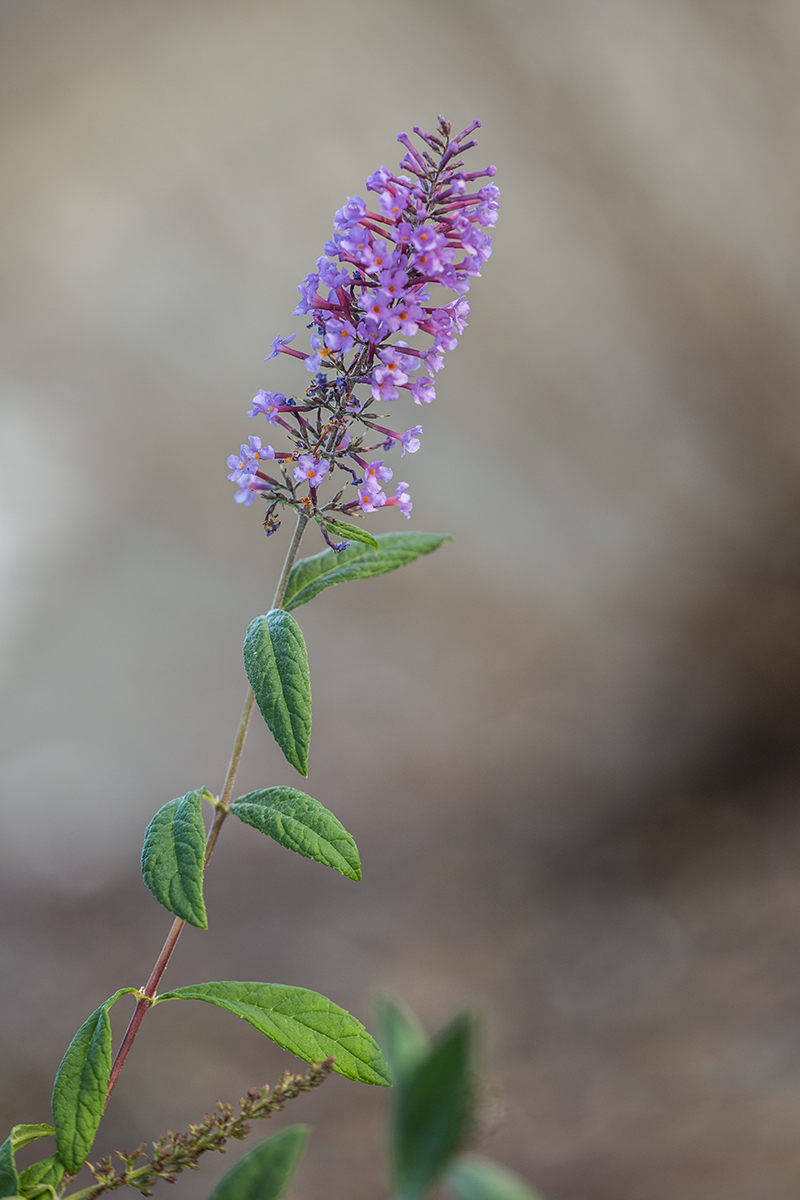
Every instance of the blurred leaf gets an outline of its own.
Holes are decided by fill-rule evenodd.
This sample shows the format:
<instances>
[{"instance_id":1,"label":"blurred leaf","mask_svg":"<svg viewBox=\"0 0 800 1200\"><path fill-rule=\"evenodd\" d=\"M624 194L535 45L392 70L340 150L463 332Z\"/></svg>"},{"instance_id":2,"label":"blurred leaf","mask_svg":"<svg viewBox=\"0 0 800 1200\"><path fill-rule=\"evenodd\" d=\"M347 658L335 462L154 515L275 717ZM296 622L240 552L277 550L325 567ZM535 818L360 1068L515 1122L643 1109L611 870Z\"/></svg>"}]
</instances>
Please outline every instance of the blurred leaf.
<instances>
[{"instance_id":1,"label":"blurred leaf","mask_svg":"<svg viewBox=\"0 0 800 1200\"><path fill-rule=\"evenodd\" d=\"M141 860L141 870L145 884L164 907L180 918L201 929L207 929L208 925L203 896L203 869L205 849L205 829L202 814L202 800L208 793L204 787L166 803L155 815L146 830Z\"/></svg>"},{"instance_id":2,"label":"blurred leaf","mask_svg":"<svg viewBox=\"0 0 800 1200\"><path fill-rule=\"evenodd\" d=\"M381 996L376 1003L376 1015L378 1027L378 1039L391 1068L395 1089L401 1089L409 1075L429 1050L429 1040L416 1017L396 1000L388 996Z\"/></svg>"},{"instance_id":3,"label":"blurred leaf","mask_svg":"<svg viewBox=\"0 0 800 1200\"><path fill-rule=\"evenodd\" d=\"M542 1200L540 1193L533 1191L521 1177L490 1159L481 1156L469 1154L458 1158L446 1173L445 1182L460 1200Z\"/></svg>"},{"instance_id":4,"label":"blurred leaf","mask_svg":"<svg viewBox=\"0 0 800 1200\"><path fill-rule=\"evenodd\" d=\"M285 610L292 610L309 601L326 588L342 582L376 576L392 571L438 549L444 542L452 540L449 536L412 532L393 532L376 536L379 552L376 556L360 545L350 546L338 553L328 550L297 562L291 572L283 604Z\"/></svg>"},{"instance_id":5,"label":"blurred leaf","mask_svg":"<svg viewBox=\"0 0 800 1200\"><path fill-rule=\"evenodd\" d=\"M218 1183L208 1200L281 1200L287 1190L305 1148L310 1130L308 1126L298 1125L287 1128L258 1146L238 1162Z\"/></svg>"},{"instance_id":6,"label":"blurred leaf","mask_svg":"<svg viewBox=\"0 0 800 1200\"><path fill-rule=\"evenodd\" d=\"M307 761L311 724L311 696L306 648L301 630L294 619L284 609L274 609L264 616L258 617L248 627L244 645L244 659L246 672L264 720L287 759L303 776L307 776Z\"/></svg>"},{"instance_id":7,"label":"blurred leaf","mask_svg":"<svg viewBox=\"0 0 800 1200\"><path fill-rule=\"evenodd\" d=\"M265 834L283 846L332 868L349 878L358 881L361 877L360 861L355 841L334 815L315 799L296 789L283 786L251 792L239 798L231 804L231 810L239 819Z\"/></svg>"},{"instance_id":8,"label":"blurred leaf","mask_svg":"<svg viewBox=\"0 0 800 1200\"><path fill-rule=\"evenodd\" d=\"M30 1166L20 1174L19 1181L20 1194L26 1197L30 1197L46 1190L48 1186L57 1188L64 1174L64 1167L56 1153L45 1159Z\"/></svg>"},{"instance_id":9,"label":"blurred leaf","mask_svg":"<svg viewBox=\"0 0 800 1200\"><path fill-rule=\"evenodd\" d=\"M430 1190L462 1147L470 1131L474 1108L474 1089L472 1067L473 1022L469 1014L462 1014L435 1038L429 1052L407 1076L398 1094L394 1113L392 1154L395 1191L398 1200L418 1200Z\"/></svg>"},{"instance_id":10,"label":"blurred leaf","mask_svg":"<svg viewBox=\"0 0 800 1200\"><path fill-rule=\"evenodd\" d=\"M0 1197L11 1197L18 1194L19 1186L19 1179L14 1160L14 1151L11 1135L0 1146Z\"/></svg>"},{"instance_id":11,"label":"blurred leaf","mask_svg":"<svg viewBox=\"0 0 800 1200\"><path fill-rule=\"evenodd\" d=\"M103 1111L111 1067L111 1032L108 1011L119 997L137 989L127 988L119 991L96 1010L79 1029L72 1041L57 1072L53 1090L52 1107L58 1156L69 1174L76 1175L90 1151Z\"/></svg>"},{"instance_id":12,"label":"blurred leaf","mask_svg":"<svg viewBox=\"0 0 800 1200\"><path fill-rule=\"evenodd\" d=\"M197 999L225 1008L247 1021L262 1034L309 1063L320 1062L331 1056L336 1058L334 1070L347 1078L371 1084L391 1086L391 1074L379 1046L357 1019L322 995L299 987L253 982L228 982L209 983L179 988L158 997L158 1002L173 999Z\"/></svg>"},{"instance_id":13,"label":"blurred leaf","mask_svg":"<svg viewBox=\"0 0 800 1200\"><path fill-rule=\"evenodd\" d=\"M378 552L379 544L375 537L363 528L325 516L320 518L320 523L327 527L328 531L336 536L368 545Z\"/></svg>"}]
</instances>

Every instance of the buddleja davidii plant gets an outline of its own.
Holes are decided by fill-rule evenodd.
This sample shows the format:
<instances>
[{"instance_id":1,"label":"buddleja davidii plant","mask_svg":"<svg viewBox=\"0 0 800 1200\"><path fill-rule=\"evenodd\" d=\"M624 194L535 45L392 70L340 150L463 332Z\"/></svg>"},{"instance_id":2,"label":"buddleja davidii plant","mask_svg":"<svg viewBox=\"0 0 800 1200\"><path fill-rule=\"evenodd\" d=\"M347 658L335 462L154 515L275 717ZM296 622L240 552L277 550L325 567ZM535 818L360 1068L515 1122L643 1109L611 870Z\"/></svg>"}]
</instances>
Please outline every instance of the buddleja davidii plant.
<instances>
[{"instance_id":1,"label":"buddleja davidii plant","mask_svg":"<svg viewBox=\"0 0 800 1200\"><path fill-rule=\"evenodd\" d=\"M311 1065L316 1080L323 1063L348 1079L388 1086L392 1078L378 1044L354 1017L322 995L297 986L222 980L156 992L185 924L207 929L202 877L225 820L232 815L286 847L358 881L362 875L356 843L333 814L318 801L294 787L269 787L231 799L253 708L256 704L289 764L306 777L311 723L311 695L305 641L292 612L335 583L382 575L437 549L446 539L443 535L397 532L374 535L352 521L394 506L408 519L413 505L405 481L388 497L383 487L394 477L384 454L400 445L401 457L419 450L422 425L397 433L376 409L407 391L419 406L435 398L434 378L465 326L469 307L464 295L492 249L486 229L496 221L498 192L492 183L473 190L476 179L494 175L494 167L467 174L459 155L477 144L470 138L477 121L456 137L441 117L434 135L415 128L422 150L404 133L397 139L407 148L398 175L381 166L366 182L378 201L372 210L362 197L351 198L335 215L333 236L313 272L302 282L295 314L310 316L310 353L291 347L296 336L274 339L269 359L282 353L302 361L311 378L302 399L260 390L249 412L284 432L291 449L276 450L254 435L227 461L237 503L248 506L258 499L267 502L264 529L270 537L286 509L294 512L296 524L270 612L253 620L245 637L244 661L249 687L222 792L217 797L201 787L169 802L155 815L145 834L142 862L143 881L175 920L144 988L124 987L98 1007L78 1030L57 1073L53 1094L53 1125L16 1126L0 1150L0 1197L62 1196L90 1153L102 1114L146 1014L163 1001L195 999L226 1009ZM113 1063L109 1011L119 998L134 994L137 1005ZM23 1145L53 1133L57 1152L19 1174L13 1156ZM328 548L297 563L301 539L313 520ZM455 299L436 306L431 300L431 286L455 291ZM96 1174L96 1185L69 1195L82 1200L106 1190ZM421 333L431 338L423 349L404 340ZM205 801L215 813L207 833L202 810Z\"/></svg>"}]
</instances>

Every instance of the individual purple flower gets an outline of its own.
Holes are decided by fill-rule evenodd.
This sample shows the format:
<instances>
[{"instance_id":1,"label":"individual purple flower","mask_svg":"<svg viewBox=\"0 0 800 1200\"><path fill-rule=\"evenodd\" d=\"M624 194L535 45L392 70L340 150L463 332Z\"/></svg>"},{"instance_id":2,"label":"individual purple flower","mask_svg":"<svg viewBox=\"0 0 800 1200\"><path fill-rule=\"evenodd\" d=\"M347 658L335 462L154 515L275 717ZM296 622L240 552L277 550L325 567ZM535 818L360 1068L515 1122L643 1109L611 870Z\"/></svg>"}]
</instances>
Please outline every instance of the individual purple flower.
<instances>
[{"instance_id":1,"label":"individual purple flower","mask_svg":"<svg viewBox=\"0 0 800 1200\"><path fill-rule=\"evenodd\" d=\"M386 322L390 316L390 308L391 298L384 293L380 289L376 289L369 292L363 299L362 303L365 315L379 322Z\"/></svg>"},{"instance_id":2,"label":"individual purple flower","mask_svg":"<svg viewBox=\"0 0 800 1200\"><path fill-rule=\"evenodd\" d=\"M384 270L398 265L396 252L388 247L386 242L376 238L369 245L364 254L363 260L366 271L370 274L378 274Z\"/></svg>"},{"instance_id":3,"label":"individual purple flower","mask_svg":"<svg viewBox=\"0 0 800 1200\"><path fill-rule=\"evenodd\" d=\"M338 231L344 231L359 223L366 213L367 209L366 202L360 197L348 197L347 203L335 213L334 228Z\"/></svg>"},{"instance_id":4,"label":"individual purple flower","mask_svg":"<svg viewBox=\"0 0 800 1200\"><path fill-rule=\"evenodd\" d=\"M247 414L251 419L258 413L263 413L271 424L275 424L282 405L286 405L287 401L285 396L281 393L272 393L260 389L253 401L252 407Z\"/></svg>"},{"instance_id":5,"label":"individual purple flower","mask_svg":"<svg viewBox=\"0 0 800 1200\"><path fill-rule=\"evenodd\" d=\"M390 332L389 327L386 323L369 314L365 318L358 323L357 330L358 334L365 342L372 343L378 343Z\"/></svg>"},{"instance_id":6,"label":"individual purple flower","mask_svg":"<svg viewBox=\"0 0 800 1200\"><path fill-rule=\"evenodd\" d=\"M368 264L371 256L371 249L373 237L370 231L360 226L356 226L341 235L340 247L357 262L361 264Z\"/></svg>"},{"instance_id":7,"label":"individual purple flower","mask_svg":"<svg viewBox=\"0 0 800 1200\"><path fill-rule=\"evenodd\" d=\"M387 503L387 498L385 494L382 490L372 491L365 487L358 491L358 498L362 511L366 513L370 513L375 511Z\"/></svg>"},{"instance_id":8,"label":"individual purple flower","mask_svg":"<svg viewBox=\"0 0 800 1200\"><path fill-rule=\"evenodd\" d=\"M397 388L406 384L408 380L408 375L401 367L394 353L383 351L380 355L381 360L374 368L372 378L372 394L375 399L391 401L398 398Z\"/></svg>"},{"instance_id":9,"label":"individual purple flower","mask_svg":"<svg viewBox=\"0 0 800 1200\"><path fill-rule=\"evenodd\" d=\"M328 471L330 466L329 461L316 459L313 455L307 454L300 456L294 469L294 477L297 482L308 482L313 488L317 488Z\"/></svg>"},{"instance_id":10,"label":"individual purple flower","mask_svg":"<svg viewBox=\"0 0 800 1200\"><path fill-rule=\"evenodd\" d=\"M264 361L267 361L274 357L278 357L280 353L284 351L284 347L288 346L298 335L294 334L285 339L281 339L280 334L271 344L271 352Z\"/></svg>"},{"instance_id":11,"label":"individual purple flower","mask_svg":"<svg viewBox=\"0 0 800 1200\"><path fill-rule=\"evenodd\" d=\"M424 309L407 296L404 296L398 304L392 307L389 313L389 325L393 333L401 332L408 337L414 336L418 332L419 326L425 317Z\"/></svg>"},{"instance_id":12,"label":"individual purple flower","mask_svg":"<svg viewBox=\"0 0 800 1200\"><path fill-rule=\"evenodd\" d=\"M254 485L258 482L256 476L251 476L247 482L241 481L243 485L234 495L234 501L238 504L248 507L253 503L257 496L258 491L249 485L251 481Z\"/></svg>"},{"instance_id":13,"label":"individual purple flower","mask_svg":"<svg viewBox=\"0 0 800 1200\"><path fill-rule=\"evenodd\" d=\"M310 337L310 342L313 353L306 357L304 365L307 371L311 373L315 373L319 371L321 367L323 352L327 353L324 341L319 334L313 333Z\"/></svg>"},{"instance_id":14,"label":"individual purple flower","mask_svg":"<svg viewBox=\"0 0 800 1200\"><path fill-rule=\"evenodd\" d=\"M412 254L411 262L425 277L437 277L444 271L446 266L452 263L455 257L455 249L443 245L435 248L428 248L417 250Z\"/></svg>"},{"instance_id":15,"label":"individual purple flower","mask_svg":"<svg viewBox=\"0 0 800 1200\"><path fill-rule=\"evenodd\" d=\"M386 216L397 219L402 215L408 205L410 198L410 192L404 187L396 185L383 191L379 194L379 204L382 211Z\"/></svg>"},{"instance_id":16,"label":"individual purple flower","mask_svg":"<svg viewBox=\"0 0 800 1200\"><path fill-rule=\"evenodd\" d=\"M452 312L453 322L459 333L463 333L468 324L465 318L469 315L470 309L470 303L465 299L461 299L446 307Z\"/></svg>"},{"instance_id":17,"label":"individual purple flower","mask_svg":"<svg viewBox=\"0 0 800 1200\"><path fill-rule=\"evenodd\" d=\"M246 454L251 461L266 460L273 460L275 456L274 448L270 445L263 446L260 437L251 435L248 438L248 446L241 445L242 454Z\"/></svg>"},{"instance_id":18,"label":"individual purple flower","mask_svg":"<svg viewBox=\"0 0 800 1200\"><path fill-rule=\"evenodd\" d=\"M423 377L419 377L412 380L410 386L415 403L419 404L426 403L431 403L435 398L435 389L432 383L427 379Z\"/></svg>"},{"instance_id":19,"label":"individual purple flower","mask_svg":"<svg viewBox=\"0 0 800 1200\"><path fill-rule=\"evenodd\" d=\"M272 446L262 446L261 439L256 436L249 436L247 444L242 444L239 455L229 455L227 462L230 472L228 478L235 482L243 482L245 478L254 475L259 460L267 460L276 458Z\"/></svg>"},{"instance_id":20,"label":"individual purple flower","mask_svg":"<svg viewBox=\"0 0 800 1200\"><path fill-rule=\"evenodd\" d=\"M431 347L430 349L422 354L424 367L432 379L434 374L440 372L444 365L444 356L438 348Z\"/></svg>"},{"instance_id":21,"label":"individual purple flower","mask_svg":"<svg viewBox=\"0 0 800 1200\"><path fill-rule=\"evenodd\" d=\"M242 455L233 454L228 456L227 463L230 472L227 477L232 482L240 483L252 476L252 467L249 459Z\"/></svg>"},{"instance_id":22,"label":"individual purple flower","mask_svg":"<svg viewBox=\"0 0 800 1200\"><path fill-rule=\"evenodd\" d=\"M384 165L368 177L366 184L367 189L376 192L382 192L393 177L391 172Z\"/></svg>"},{"instance_id":23,"label":"individual purple flower","mask_svg":"<svg viewBox=\"0 0 800 1200\"><path fill-rule=\"evenodd\" d=\"M319 274L315 273L310 273L301 284L297 285L297 290L302 298L293 311L293 315L305 315L309 313L315 305L314 302L318 297L318 288L320 280Z\"/></svg>"},{"instance_id":24,"label":"individual purple flower","mask_svg":"<svg viewBox=\"0 0 800 1200\"><path fill-rule=\"evenodd\" d=\"M317 261L316 268L320 281L326 286L332 289L335 289L342 286L350 281L350 276L347 270L338 268L331 262L329 258L322 256Z\"/></svg>"},{"instance_id":25,"label":"individual purple flower","mask_svg":"<svg viewBox=\"0 0 800 1200\"><path fill-rule=\"evenodd\" d=\"M396 496L387 500L386 504L390 506L397 506L402 514L409 520L413 505L411 501L409 492L406 490L409 486L407 482L400 482L396 488Z\"/></svg>"},{"instance_id":26,"label":"individual purple flower","mask_svg":"<svg viewBox=\"0 0 800 1200\"><path fill-rule=\"evenodd\" d=\"M410 453L414 453L420 449L420 436L423 432L423 427L419 424L405 432L400 439L402 446L401 457L405 456L406 452Z\"/></svg>"},{"instance_id":27,"label":"individual purple flower","mask_svg":"<svg viewBox=\"0 0 800 1200\"><path fill-rule=\"evenodd\" d=\"M391 480L393 476L393 471L384 465L385 460L376 460L368 464L364 471L363 490L375 493L381 491L380 484Z\"/></svg>"},{"instance_id":28,"label":"individual purple flower","mask_svg":"<svg viewBox=\"0 0 800 1200\"><path fill-rule=\"evenodd\" d=\"M325 320L325 342L327 347L334 351L342 351L346 352L352 349L355 343L356 331L353 325L348 321L331 316Z\"/></svg>"},{"instance_id":29,"label":"individual purple flower","mask_svg":"<svg viewBox=\"0 0 800 1200\"><path fill-rule=\"evenodd\" d=\"M382 291L393 301L400 300L404 295L404 290L408 284L409 278L407 271L400 267L393 266L382 269L379 275L379 280Z\"/></svg>"}]
</instances>

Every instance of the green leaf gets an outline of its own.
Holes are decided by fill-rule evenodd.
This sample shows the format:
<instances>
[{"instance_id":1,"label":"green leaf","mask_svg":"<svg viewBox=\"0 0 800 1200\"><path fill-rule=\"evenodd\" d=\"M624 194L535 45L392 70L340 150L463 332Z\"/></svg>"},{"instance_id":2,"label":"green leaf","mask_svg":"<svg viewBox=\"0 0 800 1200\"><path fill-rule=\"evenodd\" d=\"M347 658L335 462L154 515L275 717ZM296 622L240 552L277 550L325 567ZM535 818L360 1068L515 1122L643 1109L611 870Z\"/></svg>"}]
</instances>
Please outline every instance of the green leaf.
<instances>
[{"instance_id":1,"label":"green leaf","mask_svg":"<svg viewBox=\"0 0 800 1200\"><path fill-rule=\"evenodd\" d=\"M380 575L396 569L439 548L444 542L452 540L449 536L414 532L393 532L376 536L379 551L377 555L358 545L348 547L338 553L328 550L297 562L291 571L283 606L288 612L309 601L325 589L338 583Z\"/></svg>"},{"instance_id":2,"label":"green leaf","mask_svg":"<svg viewBox=\"0 0 800 1200\"><path fill-rule=\"evenodd\" d=\"M19 1190L19 1179L14 1159L14 1149L11 1135L0 1146L0 1197L11 1197L17 1195Z\"/></svg>"},{"instance_id":3,"label":"green leaf","mask_svg":"<svg viewBox=\"0 0 800 1200\"><path fill-rule=\"evenodd\" d=\"M244 646L245 669L259 708L267 725L285 756L301 775L306 776L311 723L311 696L306 648L301 630L294 619L284 609L273 609L269 613L254 620L247 630Z\"/></svg>"},{"instance_id":4,"label":"green leaf","mask_svg":"<svg viewBox=\"0 0 800 1200\"><path fill-rule=\"evenodd\" d=\"M137 991L131 987L119 991L96 1010L79 1029L72 1041L57 1072L53 1090L52 1107L58 1156L69 1174L76 1174L84 1162L91 1148L102 1115L111 1068L111 1032L108 1011L120 996Z\"/></svg>"},{"instance_id":5,"label":"green leaf","mask_svg":"<svg viewBox=\"0 0 800 1200\"><path fill-rule=\"evenodd\" d=\"M397 1001L386 995L377 1000L376 1013L380 1043L391 1068L395 1087L400 1090L408 1077L429 1051L429 1040L415 1016Z\"/></svg>"},{"instance_id":6,"label":"green leaf","mask_svg":"<svg viewBox=\"0 0 800 1200\"><path fill-rule=\"evenodd\" d=\"M46 1123L38 1123L36 1124L21 1124L13 1127L9 1138L14 1152L29 1144L46 1136L52 1136L55 1132L54 1127Z\"/></svg>"},{"instance_id":7,"label":"green leaf","mask_svg":"<svg viewBox=\"0 0 800 1200\"><path fill-rule=\"evenodd\" d=\"M445 1182L460 1200L542 1200L540 1193L533 1191L521 1177L490 1159L477 1155L470 1154L459 1157L446 1173Z\"/></svg>"},{"instance_id":8,"label":"green leaf","mask_svg":"<svg viewBox=\"0 0 800 1200\"><path fill-rule=\"evenodd\" d=\"M334 1070L348 1079L390 1087L391 1075L380 1048L357 1019L322 995L299 987L253 982L213 982L175 989L158 997L158 1002L171 999L197 999L225 1008L248 1022L261 1033L307 1062L320 1062L331 1056L336 1058Z\"/></svg>"},{"instance_id":9,"label":"green leaf","mask_svg":"<svg viewBox=\"0 0 800 1200\"><path fill-rule=\"evenodd\" d=\"M392 1155L395 1189L398 1200L418 1200L429 1191L461 1148L470 1131L474 1107L474 1091L472 1071L472 1019L464 1013L435 1038L431 1050L409 1075L397 1096L394 1114Z\"/></svg>"},{"instance_id":10,"label":"green leaf","mask_svg":"<svg viewBox=\"0 0 800 1200\"><path fill-rule=\"evenodd\" d=\"M209 794L204 787L166 803L155 815L146 830L141 860L141 868L144 882L159 902L173 914L199 928L207 929L208 925L203 896L203 871L205 848L205 830L202 813L202 799Z\"/></svg>"},{"instance_id":11,"label":"green leaf","mask_svg":"<svg viewBox=\"0 0 800 1200\"><path fill-rule=\"evenodd\" d=\"M368 545L378 552L379 544L375 537L363 528L325 516L318 518L321 525L327 527L328 531L336 536Z\"/></svg>"},{"instance_id":12,"label":"green leaf","mask_svg":"<svg viewBox=\"0 0 800 1200\"><path fill-rule=\"evenodd\" d=\"M310 1130L307 1125L290 1126L261 1144L240 1160L218 1183L208 1200L280 1200L285 1194L305 1148Z\"/></svg>"},{"instance_id":13,"label":"green leaf","mask_svg":"<svg viewBox=\"0 0 800 1200\"><path fill-rule=\"evenodd\" d=\"M242 821L267 835L286 848L319 862L356 881L361 880L361 868L357 847L352 837L333 814L317 801L304 793L290 787L275 787L246 794L231 804L231 811Z\"/></svg>"},{"instance_id":14,"label":"green leaf","mask_svg":"<svg viewBox=\"0 0 800 1200\"><path fill-rule=\"evenodd\" d=\"M20 1194L27 1198L46 1193L50 1187L57 1188L64 1174L64 1167L56 1153L47 1158L32 1165L22 1172L19 1179Z\"/></svg>"},{"instance_id":15,"label":"green leaf","mask_svg":"<svg viewBox=\"0 0 800 1200\"><path fill-rule=\"evenodd\" d=\"M55 1131L51 1125L44 1123L36 1124L21 1124L13 1127L8 1137L0 1147L0 1197L14 1196L21 1188L14 1157L17 1150L45 1136L53 1135Z\"/></svg>"}]
</instances>

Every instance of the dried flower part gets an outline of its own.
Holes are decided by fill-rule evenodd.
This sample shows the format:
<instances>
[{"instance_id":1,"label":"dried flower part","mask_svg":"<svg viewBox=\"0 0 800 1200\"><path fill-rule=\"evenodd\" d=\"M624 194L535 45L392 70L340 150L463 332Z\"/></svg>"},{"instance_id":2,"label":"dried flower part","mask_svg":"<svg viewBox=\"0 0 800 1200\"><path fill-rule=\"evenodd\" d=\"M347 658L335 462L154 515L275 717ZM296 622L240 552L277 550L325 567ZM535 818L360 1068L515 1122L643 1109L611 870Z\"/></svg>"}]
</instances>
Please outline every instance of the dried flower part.
<instances>
[{"instance_id":1,"label":"dried flower part","mask_svg":"<svg viewBox=\"0 0 800 1200\"><path fill-rule=\"evenodd\" d=\"M206 1115L199 1124L190 1124L186 1132L177 1134L170 1131L153 1143L152 1155L144 1164L136 1166L140 1159L146 1156L146 1142L133 1152L118 1151L117 1156L124 1165L123 1173L118 1173L110 1156L89 1167L98 1185L79 1193L83 1200L87 1200L123 1186L133 1187L148 1197L153 1186L160 1178L174 1183L176 1175L187 1169L197 1169L199 1156L211 1150L224 1153L228 1139L243 1140L250 1131L250 1121L265 1119L282 1110L286 1102L320 1086L334 1068L334 1059L330 1058L321 1063L313 1064L305 1075L283 1074L274 1090L267 1085L263 1089L251 1091L239 1101L238 1114L229 1103L217 1102L216 1113Z\"/></svg>"},{"instance_id":2,"label":"dried flower part","mask_svg":"<svg viewBox=\"0 0 800 1200\"><path fill-rule=\"evenodd\" d=\"M401 446L401 457L420 448L421 424L401 433L383 424L374 406L409 394L418 406L435 399L434 380L467 324L469 285L491 253L489 229L497 220L499 191L491 182L475 188L475 181L496 174L493 166L467 174L460 155L477 144L469 135L481 125L477 120L455 138L441 116L435 134L413 128L423 147L419 149L405 132L397 137L407 150L397 175L382 166L366 180L366 189L376 197L371 207L362 196L350 197L334 216L334 233L315 269L298 287L300 298L294 314L310 316L310 353L292 346L296 336L274 339L268 359L283 354L302 360L313 379L302 400L260 389L248 415L263 414L273 427L282 426L294 449L278 453L255 437L228 459L229 479L237 484L236 501L247 506L260 497L269 503L268 535L279 527L275 506L289 506L310 515L336 511L352 517L394 505L408 518L413 504L404 482L390 499L381 486L393 477L384 459L368 460L368 455ZM438 306L432 302L431 287L450 289L456 297ZM321 504L317 487L335 479L334 497ZM276 460L282 479L260 469L264 459ZM412 347L407 340L422 334L426 341Z\"/></svg>"}]
</instances>

